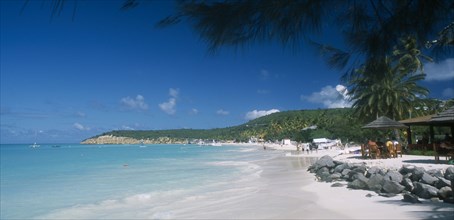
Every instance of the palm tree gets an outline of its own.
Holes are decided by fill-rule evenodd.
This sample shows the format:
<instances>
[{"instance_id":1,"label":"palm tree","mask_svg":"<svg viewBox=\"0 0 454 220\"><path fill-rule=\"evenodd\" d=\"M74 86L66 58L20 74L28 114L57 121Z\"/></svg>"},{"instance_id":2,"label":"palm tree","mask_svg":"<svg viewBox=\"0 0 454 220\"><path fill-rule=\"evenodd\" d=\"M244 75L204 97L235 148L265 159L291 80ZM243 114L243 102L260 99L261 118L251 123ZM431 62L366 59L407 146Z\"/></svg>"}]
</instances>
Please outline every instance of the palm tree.
<instances>
[{"instance_id":1,"label":"palm tree","mask_svg":"<svg viewBox=\"0 0 454 220\"><path fill-rule=\"evenodd\" d=\"M349 82L352 88L350 93L355 111L361 118L368 119L384 115L396 119L401 119L409 116L416 103L423 97L427 95L429 91L417 83L425 78L422 67L421 59L431 60L429 57L422 55L418 49L414 38L405 38L398 46L394 47L393 56L384 58L381 62L370 63L361 68L351 77Z\"/></svg>"}]
</instances>

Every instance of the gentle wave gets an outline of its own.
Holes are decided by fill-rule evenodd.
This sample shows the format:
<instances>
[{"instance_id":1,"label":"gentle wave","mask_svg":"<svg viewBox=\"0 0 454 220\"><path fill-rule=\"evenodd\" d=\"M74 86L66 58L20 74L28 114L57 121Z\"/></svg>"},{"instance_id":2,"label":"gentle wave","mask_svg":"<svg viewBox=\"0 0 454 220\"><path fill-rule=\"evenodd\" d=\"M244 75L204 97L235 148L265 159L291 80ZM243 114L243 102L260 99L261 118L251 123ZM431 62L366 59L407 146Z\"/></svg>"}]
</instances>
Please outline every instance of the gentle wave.
<instances>
[{"instance_id":1,"label":"gentle wave","mask_svg":"<svg viewBox=\"0 0 454 220\"><path fill-rule=\"evenodd\" d=\"M35 219L177 219L197 215L197 213L203 213L204 209L210 207L228 205L259 191L260 184L255 184L255 187L246 186L249 184L240 184L237 182L224 182L190 190L184 189L146 193L138 194L124 198L115 200L105 200L98 203L78 205L54 211L45 215L39 216Z\"/></svg>"}]
</instances>

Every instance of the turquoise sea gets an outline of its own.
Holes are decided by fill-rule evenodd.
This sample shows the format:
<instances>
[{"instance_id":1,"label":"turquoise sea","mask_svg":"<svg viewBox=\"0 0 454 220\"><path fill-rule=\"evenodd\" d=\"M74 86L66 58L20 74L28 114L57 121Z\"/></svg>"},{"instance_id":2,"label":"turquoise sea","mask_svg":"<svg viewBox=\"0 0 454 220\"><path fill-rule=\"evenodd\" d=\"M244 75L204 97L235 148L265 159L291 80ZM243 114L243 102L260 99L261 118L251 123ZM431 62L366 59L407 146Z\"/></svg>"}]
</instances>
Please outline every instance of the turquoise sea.
<instances>
[{"instance_id":1,"label":"turquoise sea","mask_svg":"<svg viewBox=\"0 0 454 220\"><path fill-rule=\"evenodd\" d=\"M178 213L191 206L186 212L197 211L197 205L209 204L209 199L224 195L241 195L255 190L245 183L258 179L263 169L259 163L283 155L280 151L265 151L257 147L224 146L220 147L192 145L149 145L142 147L135 145L105 145L53 144L32 148L28 145L0 145L1 167L0 219L32 219L36 218L47 219L70 219L79 218L92 219L133 218L144 219L175 218L179 217Z\"/></svg>"}]
</instances>

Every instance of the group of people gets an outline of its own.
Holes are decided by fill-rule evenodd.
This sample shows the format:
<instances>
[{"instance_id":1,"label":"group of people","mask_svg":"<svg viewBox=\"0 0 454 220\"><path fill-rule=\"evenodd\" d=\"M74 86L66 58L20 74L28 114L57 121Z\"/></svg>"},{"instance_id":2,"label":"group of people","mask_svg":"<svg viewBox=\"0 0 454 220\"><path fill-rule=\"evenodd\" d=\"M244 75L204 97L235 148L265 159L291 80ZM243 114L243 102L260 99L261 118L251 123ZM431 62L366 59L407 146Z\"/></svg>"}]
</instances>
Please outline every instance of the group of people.
<instances>
[{"instance_id":1,"label":"group of people","mask_svg":"<svg viewBox=\"0 0 454 220\"><path fill-rule=\"evenodd\" d=\"M396 152L395 146L399 145L399 142L396 137L389 138L389 137L383 140L376 140L368 139L368 140L365 145L369 147L369 153L368 151L369 156L373 157L377 157L384 158L392 157ZM376 149L376 150L373 149L374 145Z\"/></svg>"}]
</instances>

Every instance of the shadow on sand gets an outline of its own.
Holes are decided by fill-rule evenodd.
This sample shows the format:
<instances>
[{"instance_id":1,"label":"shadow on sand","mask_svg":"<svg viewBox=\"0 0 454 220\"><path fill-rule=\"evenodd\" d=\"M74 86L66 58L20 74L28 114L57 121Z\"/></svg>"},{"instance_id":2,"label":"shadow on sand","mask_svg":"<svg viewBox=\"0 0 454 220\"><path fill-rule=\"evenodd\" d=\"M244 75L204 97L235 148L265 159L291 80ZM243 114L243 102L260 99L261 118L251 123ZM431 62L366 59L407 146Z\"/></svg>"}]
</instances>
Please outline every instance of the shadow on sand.
<instances>
[{"instance_id":1,"label":"shadow on sand","mask_svg":"<svg viewBox=\"0 0 454 220\"><path fill-rule=\"evenodd\" d=\"M346 158L348 159L354 159L363 160L365 159L361 156L360 155L356 156L352 156Z\"/></svg>"},{"instance_id":2,"label":"shadow on sand","mask_svg":"<svg viewBox=\"0 0 454 220\"><path fill-rule=\"evenodd\" d=\"M440 202L422 201L422 203L417 204L409 203L405 203L401 201L397 200L391 200L387 201L380 201L380 203L390 204L393 205L401 207L410 206L417 206L422 208L420 209L425 211L410 211L410 214L416 218L414 219L429 219L446 220L450 220L454 219L454 204Z\"/></svg>"},{"instance_id":3,"label":"shadow on sand","mask_svg":"<svg viewBox=\"0 0 454 220\"><path fill-rule=\"evenodd\" d=\"M402 162L408 163L412 163L429 164L448 164L448 161L446 160L442 160L440 159L438 163L433 159L419 159L417 160L403 160Z\"/></svg>"}]
</instances>

